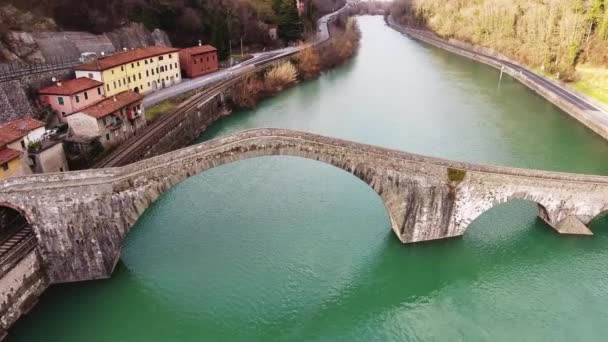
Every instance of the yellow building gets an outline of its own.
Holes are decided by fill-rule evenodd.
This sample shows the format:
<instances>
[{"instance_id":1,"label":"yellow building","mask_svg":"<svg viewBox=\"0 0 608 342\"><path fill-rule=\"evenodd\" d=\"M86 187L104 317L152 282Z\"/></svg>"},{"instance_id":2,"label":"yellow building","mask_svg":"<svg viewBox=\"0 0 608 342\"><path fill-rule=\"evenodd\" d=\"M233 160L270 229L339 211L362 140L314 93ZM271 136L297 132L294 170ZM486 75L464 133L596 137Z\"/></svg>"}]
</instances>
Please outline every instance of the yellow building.
<instances>
[{"instance_id":1,"label":"yellow building","mask_svg":"<svg viewBox=\"0 0 608 342\"><path fill-rule=\"evenodd\" d=\"M92 62L75 67L76 77L87 77L104 83L106 97L113 96L122 92L129 90L139 93L147 93L173 85L181 82L180 68L178 50L173 48L156 46L131 50L100 58Z\"/></svg>"}]
</instances>

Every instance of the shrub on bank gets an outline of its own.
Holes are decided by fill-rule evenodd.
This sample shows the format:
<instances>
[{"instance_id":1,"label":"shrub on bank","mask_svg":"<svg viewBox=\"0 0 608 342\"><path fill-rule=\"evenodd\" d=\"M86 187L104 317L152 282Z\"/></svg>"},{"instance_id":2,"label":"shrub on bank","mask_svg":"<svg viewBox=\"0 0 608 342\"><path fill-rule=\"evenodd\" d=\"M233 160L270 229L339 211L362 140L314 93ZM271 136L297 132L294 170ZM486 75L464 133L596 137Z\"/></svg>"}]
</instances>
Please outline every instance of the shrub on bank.
<instances>
[{"instance_id":1,"label":"shrub on bank","mask_svg":"<svg viewBox=\"0 0 608 342\"><path fill-rule=\"evenodd\" d=\"M266 73L264 80L264 85L266 93L272 94L277 93L290 86L294 85L298 80L298 72L295 67L291 62L286 62L274 67Z\"/></svg>"},{"instance_id":2,"label":"shrub on bank","mask_svg":"<svg viewBox=\"0 0 608 342\"><path fill-rule=\"evenodd\" d=\"M330 41L324 45L322 49L315 47L304 49L296 56L295 63L285 62L273 67L266 73L249 76L238 83L235 87L232 99L233 106L237 108L252 108L262 99L275 94L297 83L299 79L304 80L315 78L319 76L322 70L330 69L342 63L353 56L359 47L360 32L355 20L349 18L343 25L339 25L334 32Z\"/></svg>"},{"instance_id":3,"label":"shrub on bank","mask_svg":"<svg viewBox=\"0 0 608 342\"><path fill-rule=\"evenodd\" d=\"M321 72L321 62L319 54L315 47L310 47L303 50L298 54L297 59L297 65L299 72L300 77L304 80L313 79L319 76Z\"/></svg>"}]
</instances>

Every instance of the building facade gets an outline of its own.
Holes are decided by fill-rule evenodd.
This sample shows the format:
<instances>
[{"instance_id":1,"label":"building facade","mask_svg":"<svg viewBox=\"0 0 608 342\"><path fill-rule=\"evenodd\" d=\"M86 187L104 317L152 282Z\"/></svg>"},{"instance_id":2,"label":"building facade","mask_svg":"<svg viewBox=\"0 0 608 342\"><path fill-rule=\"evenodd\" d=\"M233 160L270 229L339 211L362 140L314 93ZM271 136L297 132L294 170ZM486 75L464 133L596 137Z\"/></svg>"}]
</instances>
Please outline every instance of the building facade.
<instances>
[{"instance_id":1,"label":"building facade","mask_svg":"<svg viewBox=\"0 0 608 342\"><path fill-rule=\"evenodd\" d=\"M197 77L217 71L219 67L218 57L216 48L210 45L201 45L184 49L179 51L179 58L182 72L185 77L192 78Z\"/></svg>"},{"instance_id":2,"label":"building facade","mask_svg":"<svg viewBox=\"0 0 608 342\"><path fill-rule=\"evenodd\" d=\"M146 121L142 105L143 95L137 93L132 91L126 91L107 98L100 102L84 109L67 117L67 120L70 127L71 135L78 136L85 138L91 138L98 137L104 148L115 146L134 134L146 125Z\"/></svg>"},{"instance_id":3,"label":"building facade","mask_svg":"<svg viewBox=\"0 0 608 342\"><path fill-rule=\"evenodd\" d=\"M54 172L60 172L68 170L65 154L61 142L44 140L43 137L45 130L44 123L33 119L26 118L17 120L0 125L0 179L16 176L21 176L33 173Z\"/></svg>"},{"instance_id":4,"label":"building facade","mask_svg":"<svg viewBox=\"0 0 608 342\"><path fill-rule=\"evenodd\" d=\"M75 68L76 77L86 77L104 83L106 96L110 97L126 91L131 91L137 93L147 93L176 84L181 82L180 66L178 53L178 49L154 46L136 49L101 58L89 63L83 64Z\"/></svg>"},{"instance_id":5,"label":"building facade","mask_svg":"<svg viewBox=\"0 0 608 342\"><path fill-rule=\"evenodd\" d=\"M49 105L55 111L60 122L65 122L65 117L69 115L93 104L101 100L106 96L102 82L92 79L84 77L74 79L62 82L58 82L54 85L39 90L39 99L41 103Z\"/></svg>"}]
</instances>

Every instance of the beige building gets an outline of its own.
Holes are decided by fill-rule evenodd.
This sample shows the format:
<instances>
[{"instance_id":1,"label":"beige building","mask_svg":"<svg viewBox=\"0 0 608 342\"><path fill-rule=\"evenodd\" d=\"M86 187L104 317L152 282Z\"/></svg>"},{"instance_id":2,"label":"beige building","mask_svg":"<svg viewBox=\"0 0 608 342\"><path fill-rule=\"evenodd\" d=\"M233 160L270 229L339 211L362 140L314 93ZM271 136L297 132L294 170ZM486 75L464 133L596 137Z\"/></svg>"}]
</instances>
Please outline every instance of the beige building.
<instances>
[{"instance_id":1,"label":"beige building","mask_svg":"<svg viewBox=\"0 0 608 342\"><path fill-rule=\"evenodd\" d=\"M126 91L113 96L109 97L98 103L66 117L70 128L70 135L85 138L93 138L98 137L105 149L116 145L133 135L139 130L146 126L146 122L142 105L143 95L130 91Z\"/></svg>"}]
</instances>

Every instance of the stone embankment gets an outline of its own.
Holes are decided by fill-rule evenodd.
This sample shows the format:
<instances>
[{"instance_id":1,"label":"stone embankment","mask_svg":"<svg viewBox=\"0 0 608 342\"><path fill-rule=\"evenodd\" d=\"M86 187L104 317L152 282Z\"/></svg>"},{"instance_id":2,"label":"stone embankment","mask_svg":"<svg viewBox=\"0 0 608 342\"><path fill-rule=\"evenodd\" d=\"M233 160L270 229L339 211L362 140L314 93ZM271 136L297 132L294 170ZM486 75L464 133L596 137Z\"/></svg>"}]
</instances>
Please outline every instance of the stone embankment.
<instances>
[{"instance_id":1,"label":"stone embankment","mask_svg":"<svg viewBox=\"0 0 608 342\"><path fill-rule=\"evenodd\" d=\"M452 40L447 41L438 37L429 30L420 30L406 27L397 23L391 16L386 16L388 26L410 37L437 47L491 66L504 72L536 92L596 133L608 141L608 114L599 103L554 81L548 79L491 50L471 45L463 42Z\"/></svg>"}]
</instances>

